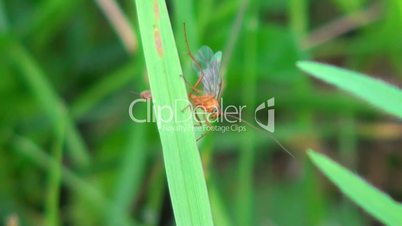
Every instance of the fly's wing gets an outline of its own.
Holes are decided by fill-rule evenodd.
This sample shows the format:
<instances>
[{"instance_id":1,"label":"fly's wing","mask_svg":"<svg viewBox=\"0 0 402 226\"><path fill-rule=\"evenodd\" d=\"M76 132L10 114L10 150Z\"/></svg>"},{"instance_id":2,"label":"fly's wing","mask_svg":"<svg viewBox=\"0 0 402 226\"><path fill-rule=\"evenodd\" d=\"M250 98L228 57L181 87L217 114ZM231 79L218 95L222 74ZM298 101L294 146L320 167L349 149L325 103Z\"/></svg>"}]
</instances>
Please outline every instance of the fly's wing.
<instances>
[{"instance_id":1,"label":"fly's wing","mask_svg":"<svg viewBox=\"0 0 402 226\"><path fill-rule=\"evenodd\" d=\"M205 69L209 66L208 65L214 56L213 51L207 46L202 46L198 51L195 57L195 58L199 64L200 65L195 65L195 63L194 62L193 67L195 67L196 71L197 71L200 69L196 67L202 67L200 68Z\"/></svg>"},{"instance_id":2,"label":"fly's wing","mask_svg":"<svg viewBox=\"0 0 402 226\"><path fill-rule=\"evenodd\" d=\"M216 53L215 54L210 63L210 72L212 76L211 77L210 87L211 89L211 93L213 93L216 98L220 97L221 93L222 85L222 78L220 74L220 69L222 56L222 52L220 51Z\"/></svg>"},{"instance_id":3,"label":"fly's wing","mask_svg":"<svg viewBox=\"0 0 402 226\"><path fill-rule=\"evenodd\" d=\"M222 80L219 74L222 56L222 52L218 52L214 54L210 48L206 46L202 46L195 56L197 63L193 63L193 67L199 76L203 76L202 81L205 93L209 95L214 95L217 99L220 95L222 84Z\"/></svg>"}]
</instances>

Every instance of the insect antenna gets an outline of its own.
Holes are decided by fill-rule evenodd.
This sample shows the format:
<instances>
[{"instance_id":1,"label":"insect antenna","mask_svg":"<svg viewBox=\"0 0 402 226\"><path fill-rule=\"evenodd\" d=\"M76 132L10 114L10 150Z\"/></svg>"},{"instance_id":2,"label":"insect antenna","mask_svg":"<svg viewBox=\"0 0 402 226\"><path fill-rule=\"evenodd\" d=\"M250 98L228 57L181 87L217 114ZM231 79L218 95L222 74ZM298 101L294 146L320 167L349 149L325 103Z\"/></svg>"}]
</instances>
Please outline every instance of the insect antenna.
<instances>
[{"instance_id":1,"label":"insect antenna","mask_svg":"<svg viewBox=\"0 0 402 226\"><path fill-rule=\"evenodd\" d=\"M266 133L266 131L254 125L247 121L236 116L226 114L224 115L230 118L238 120L240 122L242 122L247 125L258 131L262 131L262 132ZM288 149L283 146L281 142L274 137L273 135L268 133L268 136L279 146L287 153L292 157L295 159L297 158L288 150Z\"/></svg>"},{"instance_id":2,"label":"insect antenna","mask_svg":"<svg viewBox=\"0 0 402 226\"><path fill-rule=\"evenodd\" d=\"M140 96L140 93L134 91L130 91L131 94L135 95Z\"/></svg>"},{"instance_id":3,"label":"insect antenna","mask_svg":"<svg viewBox=\"0 0 402 226\"><path fill-rule=\"evenodd\" d=\"M193 87L197 87L200 83L202 80L204 76L204 73L202 68L200 64L193 55L189 46L188 38L187 34L186 23L183 23L183 27L185 40L187 51L188 54L200 72L201 74L200 78L197 81L194 85Z\"/></svg>"}]
</instances>

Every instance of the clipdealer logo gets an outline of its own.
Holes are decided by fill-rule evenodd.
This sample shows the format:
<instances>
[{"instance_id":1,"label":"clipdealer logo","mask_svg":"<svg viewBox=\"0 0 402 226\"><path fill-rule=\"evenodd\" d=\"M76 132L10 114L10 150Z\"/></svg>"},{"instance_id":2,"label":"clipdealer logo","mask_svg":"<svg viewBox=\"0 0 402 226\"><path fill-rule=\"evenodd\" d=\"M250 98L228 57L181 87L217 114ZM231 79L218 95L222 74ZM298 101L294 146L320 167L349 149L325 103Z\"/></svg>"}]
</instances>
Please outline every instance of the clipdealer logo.
<instances>
[{"instance_id":1,"label":"clipdealer logo","mask_svg":"<svg viewBox=\"0 0 402 226\"><path fill-rule=\"evenodd\" d=\"M164 105L153 105L151 99L146 99L140 98L131 102L128 110L129 116L134 123L153 123L157 122L164 123L173 121L178 122L183 122L189 120L193 120L198 125L205 125L207 120L210 125L203 128L204 130L224 133L228 131L232 131L243 132L247 130L245 126L238 125L242 123L244 112L247 106L243 105L237 106L233 105L229 105L221 109L221 113L216 118L210 117L210 114L203 110L202 107L193 108L187 99L183 100L176 100L174 106ZM271 98L257 106L254 112L254 118L259 127L272 133L275 131L275 98ZM146 106L146 116L141 116L134 114L134 109L137 108ZM174 112L180 112L188 109L187 108L191 110L192 114L187 114L188 117L180 117ZM266 123L262 122L257 116L257 113L261 112L266 111ZM184 130L185 128L176 127L174 128L163 128L171 131L178 130ZM220 123L225 122L232 125L225 125L213 126L211 125L216 122ZM220 106L224 106L222 98L220 101ZM184 108L183 106L189 106Z\"/></svg>"}]
</instances>

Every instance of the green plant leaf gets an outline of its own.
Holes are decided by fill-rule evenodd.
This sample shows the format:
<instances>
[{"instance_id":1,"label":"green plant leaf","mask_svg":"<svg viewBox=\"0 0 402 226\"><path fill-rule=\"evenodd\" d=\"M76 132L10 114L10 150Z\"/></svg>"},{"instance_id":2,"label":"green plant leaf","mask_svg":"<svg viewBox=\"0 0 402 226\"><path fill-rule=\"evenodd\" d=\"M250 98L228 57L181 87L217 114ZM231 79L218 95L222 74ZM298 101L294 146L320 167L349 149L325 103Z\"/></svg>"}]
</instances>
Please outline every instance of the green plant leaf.
<instances>
[{"instance_id":1,"label":"green plant leaf","mask_svg":"<svg viewBox=\"0 0 402 226\"><path fill-rule=\"evenodd\" d=\"M389 113L402 118L402 91L394 86L386 83L378 79L372 78L366 75L329 65L312 62L298 62L297 65L300 69L308 73L317 78L336 86L353 94L365 100L369 103Z\"/></svg>"},{"instance_id":2,"label":"green plant leaf","mask_svg":"<svg viewBox=\"0 0 402 226\"><path fill-rule=\"evenodd\" d=\"M186 90L183 79L181 78L182 72L175 42L166 5L164 0L135 0L136 4L140 31L149 79L152 95L152 99L159 133L162 145L165 166L170 194L172 202L176 223L177 226L206 225L213 225L209 200L200 157L196 143L191 112L188 110L184 110L188 104L188 100ZM175 117L169 120L169 116ZM170 108L173 112L168 112Z\"/></svg>"},{"instance_id":3,"label":"green plant leaf","mask_svg":"<svg viewBox=\"0 0 402 226\"><path fill-rule=\"evenodd\" d=\"M398 226L402 225L402 206L393 200L387 195L377 189L362 179L338 164L323 155L309 149L308 155L316 166L347 196L358 205L378 220L387 225L393 225Z\"/></svg>"}]
</instances>

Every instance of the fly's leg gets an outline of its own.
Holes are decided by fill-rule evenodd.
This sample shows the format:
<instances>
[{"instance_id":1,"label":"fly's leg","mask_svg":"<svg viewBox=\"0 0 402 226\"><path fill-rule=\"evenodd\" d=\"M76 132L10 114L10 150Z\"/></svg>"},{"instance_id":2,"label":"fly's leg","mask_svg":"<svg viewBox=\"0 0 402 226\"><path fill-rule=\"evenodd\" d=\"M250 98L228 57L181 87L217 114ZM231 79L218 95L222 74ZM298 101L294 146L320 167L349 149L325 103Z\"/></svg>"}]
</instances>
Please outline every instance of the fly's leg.
<instances>
[{"instance_id":1,"label":"fly's leg","mask_svg":"<svg viewBox=\"0 0 402 226\"><path fill-rule=\"evenodd\" d=\"M204 76L204 72L203 74L202 70L201 68L201 77L200 75L197 81L194 85L193 87L192 85L192 90L197 90L197 88L201 83L202 80Z\"/></svg>"},{"instance_id":2,"label":"fly's leg","mask_svg":"<svg viewBox=\"0 0 402 226\"><path fill-rule=\"evenodd\" d=\"M209 134L212 130L212 126L208 119L206 115L204 115L204 119L207 126L208 126L209 130L208 130L201 135L201 136L197 138L197 142Z\"/></svg>"},{"instance_id":3,"label":"fly's leg","mask_svg":"<svg viewBox=\"0 0 402 226\"><path fill-rule=\"evenodd\" d=\"M200 89L196 88L195 84L194 86L182 75L179 76L182 77L186 84L186 86L187 84L190 88L191 86L192 92L196 92L198 94L202 95L203 93Z\"/></svg>"},{"instance_id":4,"label":"fly's leg","mask_svg":"<svg viewBox=\"0 0 402 226\"><path fill-rule=\"evenodd\" d=\"M193 89L197 89L197 88L200 84L204 76L204 74L202 68L200 64L195 58L192 53L190 49L188 40L186 28L186 24L184 22L183 25L184 33L186 44L188 54L192 60L195 65L198 69L201 74L201 75L195 84L194 83Z\"/></svg>"},{"instance_id":5,"label":"fly's leg","mask_svg":"<svg viewBox=\"0 0 402 226\"><path fill-rule=\"evenodd\" d=\"M206 123L208 127L212 127L211 123L210 123L205 115L204 114L205 123Z\"/></svg>"},{"instance_id":6,"label":"fly's leg","mask_svg":"<svg viewBox=\"0 0 402 226\"><path fill-rule=\"evenodd\" d=\"M211 130L209 130L207 131L201 135L201 136L196 139L197 142L201 140L201 139L205 137L209 134Z\"/></svg>"},{"instance_id":7,"label":"fly's leg","mask_svg":"<svg viewBox=\"0 0 402 226\"><path fill-rule=\"evenodd\" d=\"M195 119L197 124L194 126L197 126L202 127L202 123L197 113L195 111L194 113Z\"/></svg>"},{"instance_id":8,"label":"fly's leg","mask_svg":"<svg viewBox=\"0 0 402 226\"><path fill-rule=\"evenodd\" d=\"M202 123L197 113L195 112L194 111L194 115L196 119L197 124L193 126L202 126ZM183 112L189 108L193 107L192 106L191 104L188 104L186 107L181 110Z\"/></svg>"},{"instance_id":9,"label":"fly's leg","mask_svg":"<svg viewBox=\"0 0 402 226\"><path fill-rule=\"evenodd\" d=\"M200 118L197 113L197 112L194 111L193 113L195 117L197 123L198 124L194 126L202 126L202 123ZM186 110L188 108L192 107L190 103L189 105L185 107L182 111Z\"/></svg>"},{"instance_id":10,"label":"fly's leg","mask_svg":"<svg viewBox=\"0 0 402 226\"><path fill-rule=\"evenodd\" d=\"M209 130L205 132L199 137L196 139L197 142L201 140L203 138L207 136L212 130L212 128L211 130L212 126L207 127L209 128Z\"/></svg>"},{"instance_id":11,"label":"fly's leg","mask_svg":"<svg viewBox=\"0 0 402 226\"><path fill-rule=\"evenodd\" d=\"M192 105L190 102L188 105L181 110L181 112L183 112L188 109L190 109L191 111Z\"/></svg>"}]
</instances>

